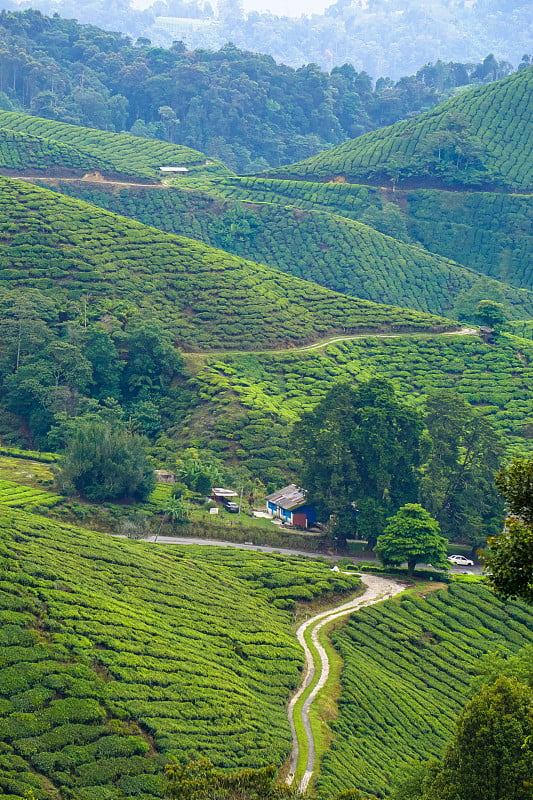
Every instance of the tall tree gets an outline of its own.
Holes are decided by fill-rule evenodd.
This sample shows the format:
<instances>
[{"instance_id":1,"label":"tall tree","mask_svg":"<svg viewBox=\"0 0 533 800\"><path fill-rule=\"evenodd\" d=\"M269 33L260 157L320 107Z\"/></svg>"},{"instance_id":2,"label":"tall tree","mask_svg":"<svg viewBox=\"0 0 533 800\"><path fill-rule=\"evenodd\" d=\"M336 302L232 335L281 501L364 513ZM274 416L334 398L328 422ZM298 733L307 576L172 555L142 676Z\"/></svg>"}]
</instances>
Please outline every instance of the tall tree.
<instances>
[{"instance_id":1,"label":"tall tree","mask_svg":"<svg viewBox=\"0 0 533 800\"><path fill-rule=\"evenodd\" d=\"M531 800L533 796L533 691L518 680L501 676L491 685L483 688L466 706L458 721L455 735L444 756L441 771L434 781L431 796L433 800Z\"/></svg>"},{"instance_id":2,"label":"tall tree","mask_svg":"<svg viewBox=\"0 0 533 800\"><path fill-rule=\"evenodd\" d=\"M339 383L332 388L313 410L304 414L293 430L292 440L300 461L300 480L323 520L333 516L333 531L340 540L356 533L373 545L384 527L386 518L406 503L418 500L418 469L421 459L422 420L419 411L397 399L391 382L379 379L373 379L354 387L347 383Z\"/></svg>"},{"instance_id":3,"label":"tall tree","mask_svg":"<svg viewBox=\"0 0 533 800\"><path fill-rule=\"evenodd\" d=\"M441 536L438 522L419 504L412 503L404 506L393 516L388 519L388 523L383 533L378 539L375 550L380 560L386 565L398 566L407 561L409 576L413 575L416 564L422 561L429 562L438 567L447 567L446 557L447 547L447 540Z\"/></svg>"},{"instance_id":4,"label":"tall tree","mask_svg":"<svg viewBox=\"0 0 533 800\"><path fill-rule=\"evenodd\" d=\"M490 685L486 685L467 704L458 720L454 737L448 746L441 762L434 760L425 765L417 765L402 780L395 793L398 800L533 800L533 692L530 687L513 677L499 676Z\"/></svg>"},{"instance_id":5,"label":"tall tree","mask_svg":"<svg viewBox=\"0 0 533 800\"><path fill-rule=\"evenodd\" d=\"M78 493L94 501L127 499L132 498L141 500L146 498L154 486L155 481L153 471L146 460L145 443L143 438L130 433L124 426L110 424L103 420L90 419L80 420L71 438L67 443L58 478L62 490L71 493Z\"/></svg>"},{"instance_id":6,"label":"tall tree","mask_svg":"<svg viewBox=\"0 0 533 800\"><path fill-rule=\"evenodd\" d=\"M503 518L503 504L494 484L494 474L501 462L504 452L503 443L489 421L466 403L459 395L450 391L443 391L429 397L426 403L426 424L432 443L432 450L421 483L421 502L438 521L445 536L450 539L460 538L469 541L473 549L485 544L487 537L500 531Z\"/></svg>"},{"instance_id":7,"label":"tall tree","mask_svg":"<svg viewBox=\"0 0 533 800\"><path fill-rule=\"evenodd\" d=\"M503 530L498 536L489 538L489 547L484 556L484 569L489 585L501 599L517 597L533 604L533 458L515 458L496 475L496 485L507 501L507 508L511 515L507 520Z\"/></svg>"}]
</instances>

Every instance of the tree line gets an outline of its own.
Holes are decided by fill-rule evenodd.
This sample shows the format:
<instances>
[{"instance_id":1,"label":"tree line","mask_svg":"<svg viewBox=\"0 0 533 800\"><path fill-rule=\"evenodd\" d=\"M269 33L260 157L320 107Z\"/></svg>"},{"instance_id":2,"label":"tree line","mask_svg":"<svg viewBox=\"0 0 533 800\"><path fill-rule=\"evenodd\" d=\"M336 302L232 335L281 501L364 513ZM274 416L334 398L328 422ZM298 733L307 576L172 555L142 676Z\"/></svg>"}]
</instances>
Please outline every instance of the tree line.
<instances>
[{"instance_id":1,"label":"tree line","mask_svg":"<svg viewBox=\"0 0 533 800\"><path fill-rule=\"evenodd\" d=\"M202 49L188 50L182 42L175 42L168 48L152 46L149 39L140 38L134 43L126 36L32 10L4 11L0 12L0 108L28 112L42 117L186 145L220 159L239 173L250 173L304 159L345 140L431 108L458 88L499 78L513 70L511 64L500 64L491 54L481 64L429 63L415 74L396 81L380 77L374 85L370 75L348 63L333 67L329 73L312 62L296 69L275 62L271 56L244 51L229 42L217 51Z\"/></svg>"},{"instance_id":2,"label":"tree line","mask_svg":"<svg viewBox=\"0 0 533 800\"><path fill-rule=\"evenodd\" d=\"M420 503L438 522L445 537L469 542L473 550L485 543L487 536L499 532L503 517L503 503L494 484L494 476L505 453L503 442L488 419L452 391L438 391L428 396L423 409L399 400L390 381L374 378L355 386L347 382L336 383L314 408L304 414L293 430L293 443L300 460L301 485L306 488L310 502L315 502L320 519L330 520L330 535L342 544L349 538L364 539L371 549L384 531L388 519L406 505Z\"/></svg>"}]
</instances>

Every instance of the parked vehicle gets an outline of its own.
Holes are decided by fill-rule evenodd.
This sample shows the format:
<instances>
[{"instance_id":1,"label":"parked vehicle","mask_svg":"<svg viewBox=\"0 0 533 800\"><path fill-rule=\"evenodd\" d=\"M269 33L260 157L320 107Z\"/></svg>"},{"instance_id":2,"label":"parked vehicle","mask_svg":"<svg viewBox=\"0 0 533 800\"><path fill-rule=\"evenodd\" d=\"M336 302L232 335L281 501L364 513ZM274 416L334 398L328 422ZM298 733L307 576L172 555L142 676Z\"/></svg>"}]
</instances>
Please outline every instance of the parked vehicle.
<instances>
[{"instance_id":1,"label":"parked vehicle","mask_svg":"<svg viewBox=\"0 0 533 800\"><path fill-rule=\"evenodd\" d=\"M240 509L238 504L232 501L228 500L223 504L226 511L230 513L239 513Z\"/></svg>"},{"instance_id":2,"label":"parked vehicle","mask_svg":"<svg viewBox=\"0 0 533 800\"><path fill-rule=\"evenodd\" d=\"M458 554L453 554L449 556L448 555L447 560L453 564L459 566L474 566L473 560L469 559L462 555Z\"/></svg>"}]
</instances>

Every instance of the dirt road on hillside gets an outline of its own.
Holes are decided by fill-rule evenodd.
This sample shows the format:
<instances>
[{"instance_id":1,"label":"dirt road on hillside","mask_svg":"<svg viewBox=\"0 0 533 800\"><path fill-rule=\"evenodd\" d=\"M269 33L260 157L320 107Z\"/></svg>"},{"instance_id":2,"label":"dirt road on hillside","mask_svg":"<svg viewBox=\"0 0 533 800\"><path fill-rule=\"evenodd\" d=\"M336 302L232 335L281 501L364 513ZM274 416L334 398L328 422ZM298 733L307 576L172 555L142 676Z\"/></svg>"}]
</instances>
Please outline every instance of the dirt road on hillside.
<instances>
[{"instance_id":1,"label":"dirt road on hillside","mask_svg":"<svg viewBox=\"0 0 533 800\"><path fill-rule=\"evenodd\" d=\"M306 768L297 788L302 794L306 791L316 767L315 746L310 720L310 708L329 676L330 666L327 652L318 639L320 630L330 622L347 616L359 609L389 598L405 589L405 585L386 578L372 575L363 575L362 579L367 588L364 594L341 605L319 614L305 621L297 630L297 637L305 652L305 667L301 685L289 703L288 712L293 741L290 771L285 782L290 785L294 782L299 760L301 744L297 732L294 714L296 705L303 694L313 685L299 713L304 729L308 749ZM320 663L318 669L318 679L315 683L315 662L313 656L313 649L317 655ZM312 646L308 646L305 635L310 629Z\"/></svg>"}]
</instances>

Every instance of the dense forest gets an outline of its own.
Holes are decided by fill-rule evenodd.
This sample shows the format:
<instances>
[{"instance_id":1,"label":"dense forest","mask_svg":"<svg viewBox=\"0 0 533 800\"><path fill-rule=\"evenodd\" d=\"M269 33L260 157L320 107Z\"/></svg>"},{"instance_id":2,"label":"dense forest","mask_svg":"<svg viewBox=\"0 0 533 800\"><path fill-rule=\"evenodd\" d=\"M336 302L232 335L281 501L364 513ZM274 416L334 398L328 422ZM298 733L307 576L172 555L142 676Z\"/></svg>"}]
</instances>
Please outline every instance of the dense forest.
<instances>
[{"instance_id":1,"label":"dense forest","mask_svg":"<svg viewBox=\"0 0 533 800\"><path fill-rule=\"evenodd\" d=\"M497 58L516 64L531 47L531 9L527 0L481 0L465 3L454 0L439 0L428 5L421 0L405 0L401 3L381 0L364 3L357 0L339 0L328 7L323 14L307 14L296 19L289 6L284 16L254 11L245 14L240 0L226 0L216 3L205 0L158 0L141 8L129 0L91 0L81 5L73 0L24 0L20 5L14 0L4 0L2 7L13 10L31 7L50 15L56 13L111 30L125 32L134 39L149 39L157 46L171 47L173 40L184 40L190 49L218 49L230 40L240 48L269 54L277 61L297 68L310 61L327 70L347 63L376 77L387 76L395 80L418 69L422 63L440 61L479 62L487 52L495 52Z\"/></svg>"},{"instance_id":2,"label":"dense forest","mask_svg":"<svg viewBox=\"0 0 533 800\"><path fill-rule=\"evenodd\" d=\"M295 68L276 63L271 56L244 51L229 42L216 52L204 49L188 50L182 42L175 42L167 49L152 46L147 38L133 42L126 36L56 16L49 18L33 10L0 13L0 108L28 112L46 118L118 132L124 131L193 148L225 162L229 167L241 173L251 173L310 157L333 145L430 108L455 91L470 85L493 81L509 73L514 68L490 55L479 63L435 62L400 80L378 79L374 85L370 74L347 63L323 72L314 62Z\"/></svg>"}]
</instances>

